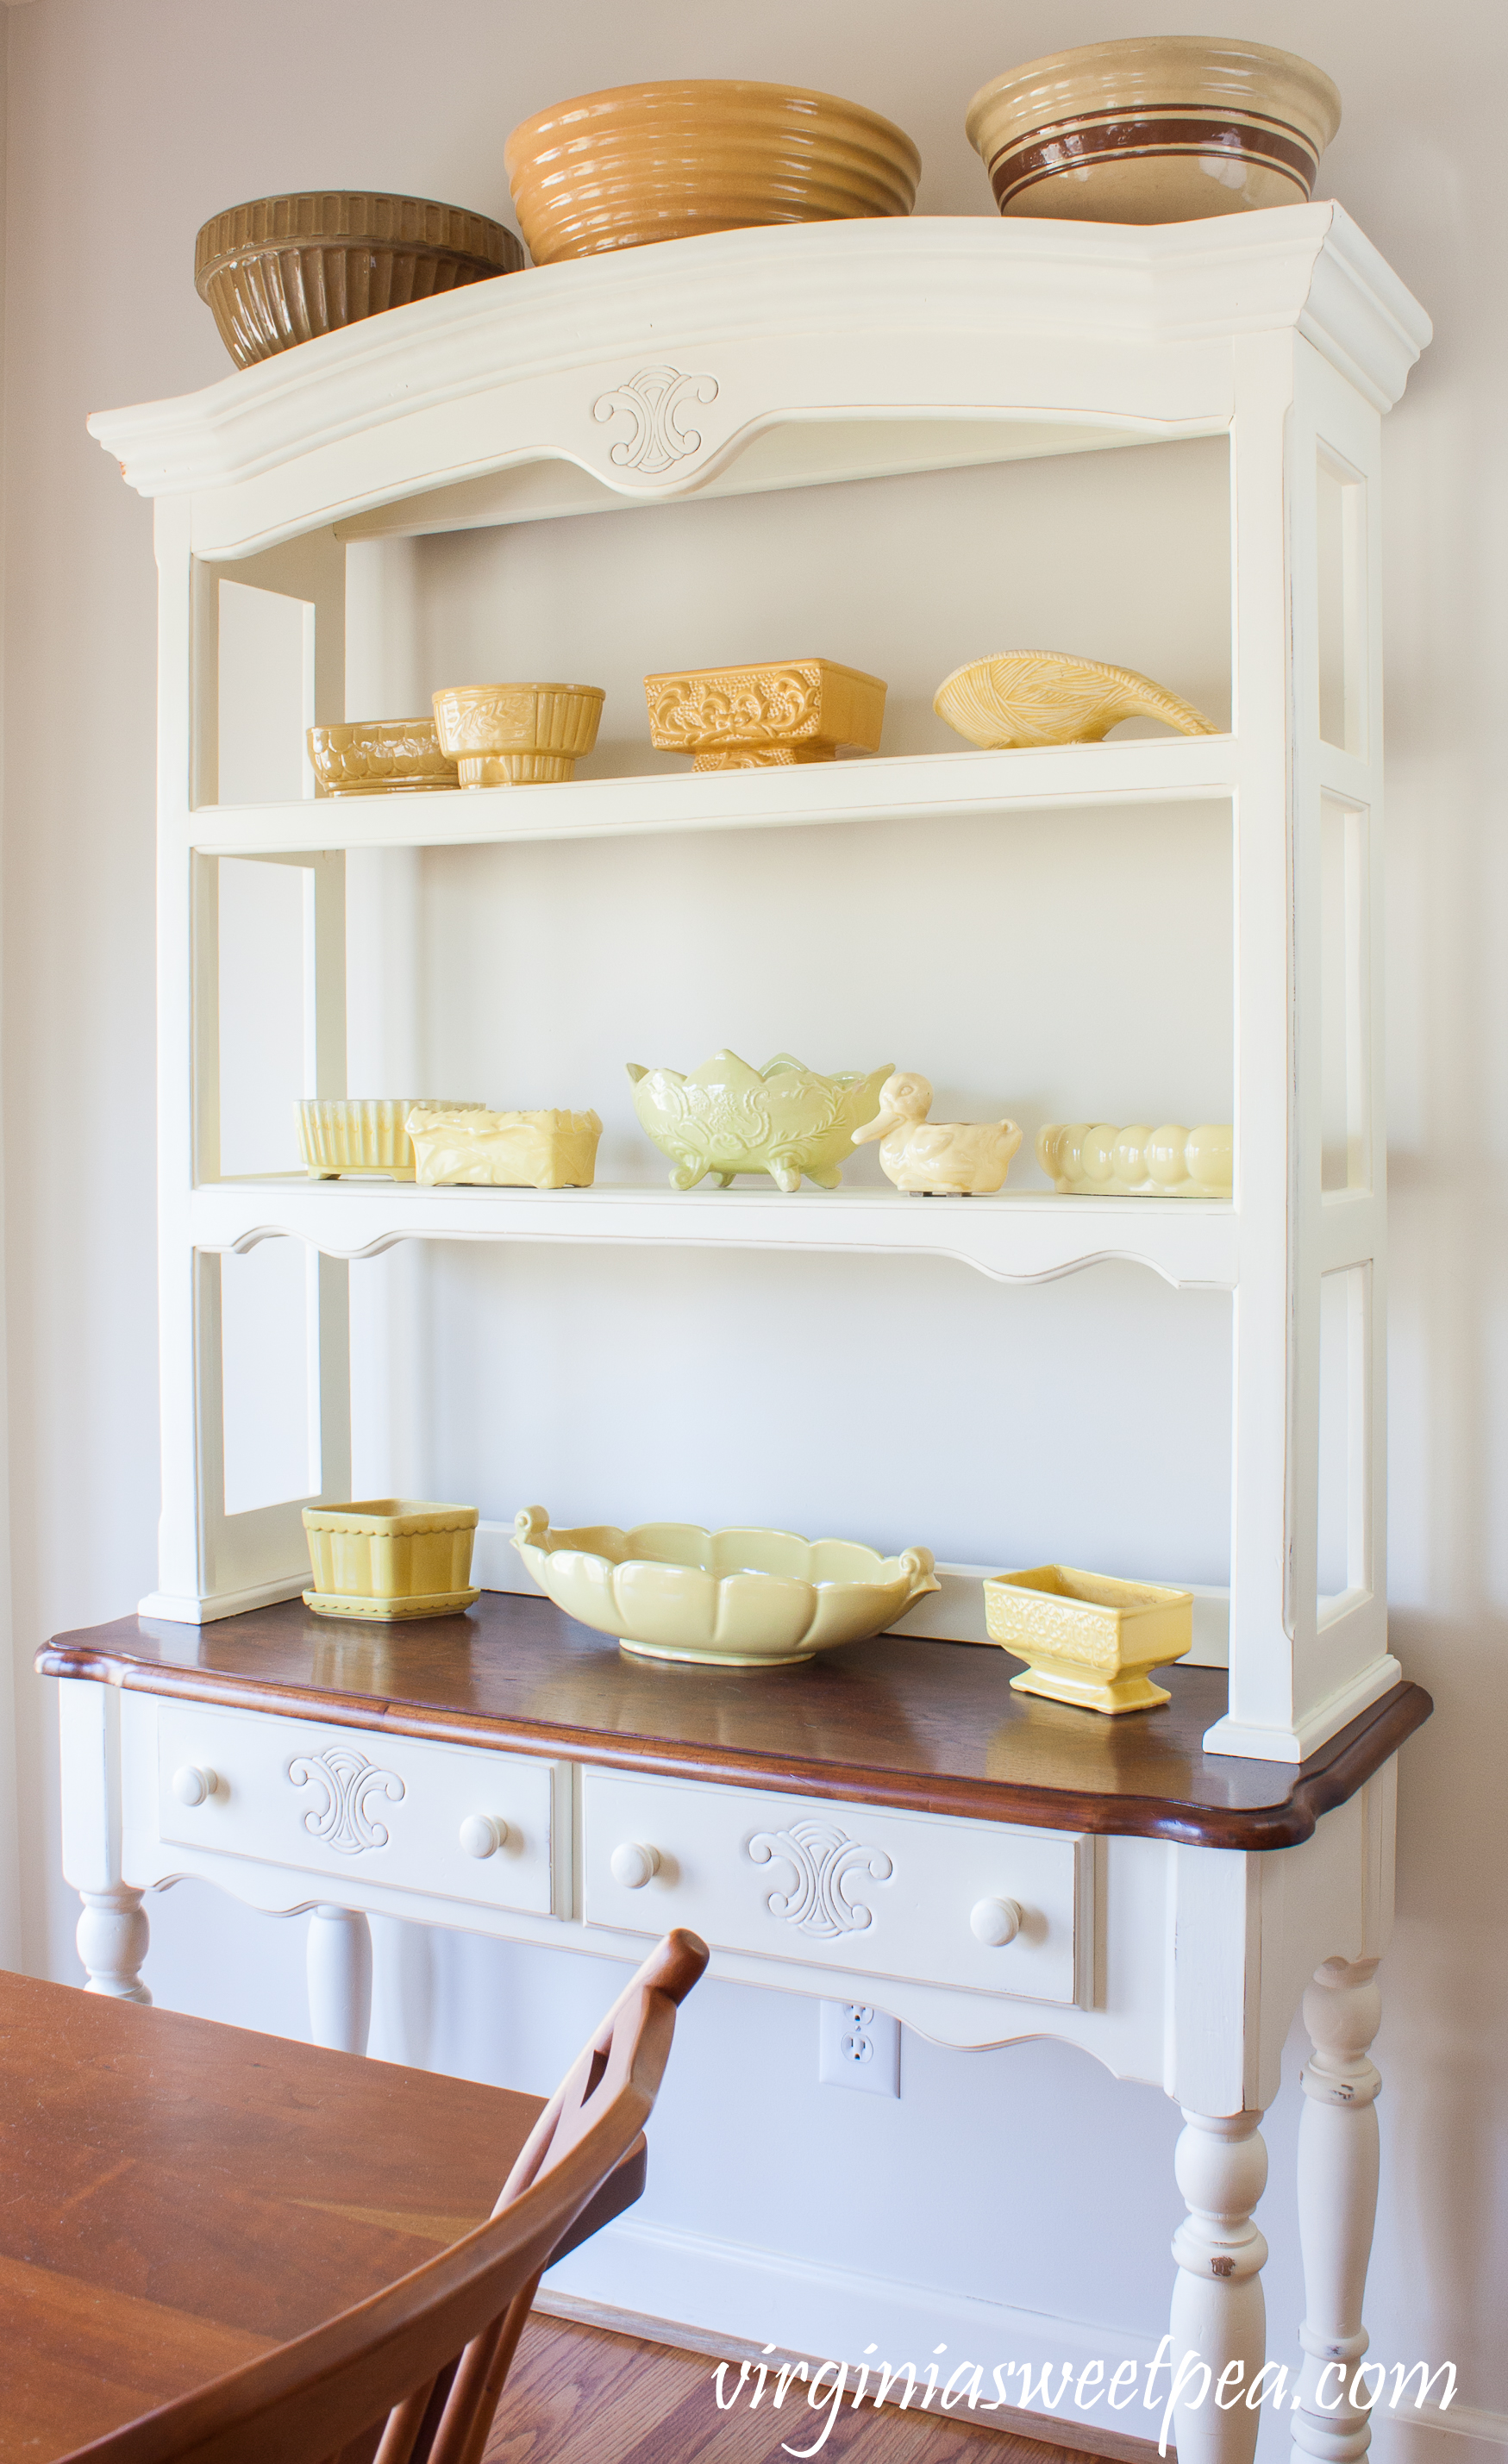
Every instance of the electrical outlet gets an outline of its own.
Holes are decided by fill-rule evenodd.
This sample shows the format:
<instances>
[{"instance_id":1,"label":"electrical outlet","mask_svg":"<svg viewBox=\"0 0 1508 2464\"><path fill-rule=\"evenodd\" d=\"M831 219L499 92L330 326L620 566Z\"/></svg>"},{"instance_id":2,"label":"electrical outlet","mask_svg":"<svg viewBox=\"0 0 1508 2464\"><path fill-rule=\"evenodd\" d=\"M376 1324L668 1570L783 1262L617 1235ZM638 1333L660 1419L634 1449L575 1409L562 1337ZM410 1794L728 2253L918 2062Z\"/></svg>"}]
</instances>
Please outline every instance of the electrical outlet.
<instances>
[{"instance_id":1,"label":"electrical outlet","mask_svg":"<svg viewBox=\"0 0 1508 2464\"><path fill-rule=\"evenodd\" d=\"M819 2081L887 2097L899 2098L899 2022L869 2005L824 2000L820 2004L819 2055Z\"/></svg>"}]
</instances>

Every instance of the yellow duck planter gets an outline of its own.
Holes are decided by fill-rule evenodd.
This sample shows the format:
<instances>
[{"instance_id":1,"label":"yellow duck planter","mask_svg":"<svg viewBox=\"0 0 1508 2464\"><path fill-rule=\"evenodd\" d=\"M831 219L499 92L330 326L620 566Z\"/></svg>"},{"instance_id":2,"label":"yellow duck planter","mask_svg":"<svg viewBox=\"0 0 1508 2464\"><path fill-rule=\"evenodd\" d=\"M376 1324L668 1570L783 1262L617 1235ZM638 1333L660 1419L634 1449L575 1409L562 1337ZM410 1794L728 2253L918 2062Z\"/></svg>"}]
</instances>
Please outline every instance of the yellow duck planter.
<instances>
[{"instance_id":1,"label":"yellow duck planter","mask_svg":"<svg viewBox=\"0 0 1508 2464\"><path fill-rule=\"evenodd\" d=\"M1010 1120L989 1123L929 1123L926 1118L933 1099L932 1086L920 1073L897 1072L881 1088L876 1118L851 1133L854 1145L878 1139L880 1163L889 1179L903 1193L925 1195L989 1195L999 1191L1022 1140L1022 1130Z\"/></svg>"}]
</instances>

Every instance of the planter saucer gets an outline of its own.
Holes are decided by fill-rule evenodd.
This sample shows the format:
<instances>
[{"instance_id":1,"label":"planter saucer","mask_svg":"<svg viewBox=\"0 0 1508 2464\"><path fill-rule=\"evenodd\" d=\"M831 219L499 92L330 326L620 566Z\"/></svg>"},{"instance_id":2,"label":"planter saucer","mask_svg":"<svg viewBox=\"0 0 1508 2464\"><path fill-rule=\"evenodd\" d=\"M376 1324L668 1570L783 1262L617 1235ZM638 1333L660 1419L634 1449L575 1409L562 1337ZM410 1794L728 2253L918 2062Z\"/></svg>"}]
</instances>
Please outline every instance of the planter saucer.
<instances>
[{"instance_id":1,"label":"planter saucer","mask_svg":"<svg viewBox=\"0 0 1508 2464\"><path fill-rule=\"evenodd\" d=\"M303 1604L316 1614L383 1623L457 1615L470 1608L479 1598L479 1589L469 1588L458 1591L386 1598L363 1595L344 1595L308 1590L302 1594Z\"/></svg>"}]
</instances>

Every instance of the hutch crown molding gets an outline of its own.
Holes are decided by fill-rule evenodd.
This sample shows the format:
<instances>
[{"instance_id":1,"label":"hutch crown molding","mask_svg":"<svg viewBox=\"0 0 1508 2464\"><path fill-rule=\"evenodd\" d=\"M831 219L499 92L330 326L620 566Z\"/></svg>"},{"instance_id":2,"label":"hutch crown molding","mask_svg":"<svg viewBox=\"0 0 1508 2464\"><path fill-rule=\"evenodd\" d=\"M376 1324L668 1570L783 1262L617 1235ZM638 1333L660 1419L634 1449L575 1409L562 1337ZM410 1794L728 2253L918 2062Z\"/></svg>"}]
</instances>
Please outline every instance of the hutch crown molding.
<instances>
[{"instance_id":1,"label":"hutch crown molding","mask_svg":"<svg viewBox=\"0 0 1508 2464\"><path fill-rule=\"evenodd\" d=\"M733 231L502 277L328 335L178 402L98 415L90 429L156 510L160 617L160 1265L164 1493L159 1584L137 1621L57 1639L41 1662L64 1683L65 1868L86 1898L79 1940L97 1990L142 1996L143 1889L199 1873L266 1908L309 1908L316 2033L364 2042L367 1909L634 1957L642 1931L699 1924L723 1974L808 1992L863 1993L953 2045L1062 2035L1125 2076L1161 2079L1185 2108L1173 2347L1253 2370L1263 2354L1260 2118L1298 1995L1315 2040L1300 2148L1308 2356L1295 2436L1319 2464L1361 2456L1368 2425L1323 2377L1365 2349L1360 2304L1376 2189L1375 1971L1390 1919L1395 1749L1430 1707L1387 1651L1384 1546L1384 1131L1381 1005L1380 440L1429 321L1340 207L1316 204L1160 228L925 219ZM538 1601L489 1594L455 1646L326 1631L293 1601L308 1580L299 1504L225 1512L219 1262L279 1236L317 1255L322 1495L349 1494L346 1262L406 1240L632 1243L954 1257L1002 1282L1041 1282L1113 1257L1234 1303L1230 1670L1177 1669L1166 1713L1108 1722L1009 1695L993 1654L894 1636L738 1684L690 1670L680 1705ZM1234 844L1235 1175L1230 1204L1031 1193L919 1205L899 1192L491 1191L222 1177L217 1117L216 867L226 854L296 864L310 876L310 1095L345 1093L343 850L1100 807L1226 804ZM233 808L216 802L217 596L222 576L314 603L313 720L343 718L344 543L1206 435L1230 440L1231 728L1209 737ZM1344 1582L1320 1595L1321 1293L1344 1357ZM1257 2415L1208 2407L1179 2415L1185 2460L1250 2458ZM764 1718L813 1730L799 1760L770 1742ZM532 1708L507 1691L515 1664L532 1672Z\"/></svg>"}]
</instances>

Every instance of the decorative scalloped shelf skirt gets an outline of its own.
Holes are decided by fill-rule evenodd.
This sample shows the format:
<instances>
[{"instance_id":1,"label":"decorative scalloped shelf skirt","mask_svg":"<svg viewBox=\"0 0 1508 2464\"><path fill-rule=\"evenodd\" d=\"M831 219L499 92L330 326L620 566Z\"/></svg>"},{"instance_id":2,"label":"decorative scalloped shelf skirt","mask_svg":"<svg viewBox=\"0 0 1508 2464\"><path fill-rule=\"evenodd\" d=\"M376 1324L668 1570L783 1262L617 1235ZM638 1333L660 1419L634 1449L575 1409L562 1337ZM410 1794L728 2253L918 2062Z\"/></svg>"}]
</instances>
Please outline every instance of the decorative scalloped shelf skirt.
<instances>
[{"instance_id":1,"label":"decorative scalloped shelf skirt","mask_svg":"<svg viewBox=\"0 0 1508 2464\"><path fill-rule=\"evenodd\" d=\"M1171 1199L1088 1199L1043 1191L990 1198L926 1199L865 1188L785 1193L756 1186L681 1192L640 1186L552 1191L419 1187L376 1181L317 1183L294 1176L206 1183L190 1198L188 1233L197 1249L244 1252L269 1237L299 1237L330 1256L375 1256L404 1239L667 1244L932 1256L956 1259L997 1280L1034 1283L1114 1259L1144 1265L1177 1288L1233 1289L1237 1279L1238 1221L1232 1204Z\"/></svg>"}]
</instances>

